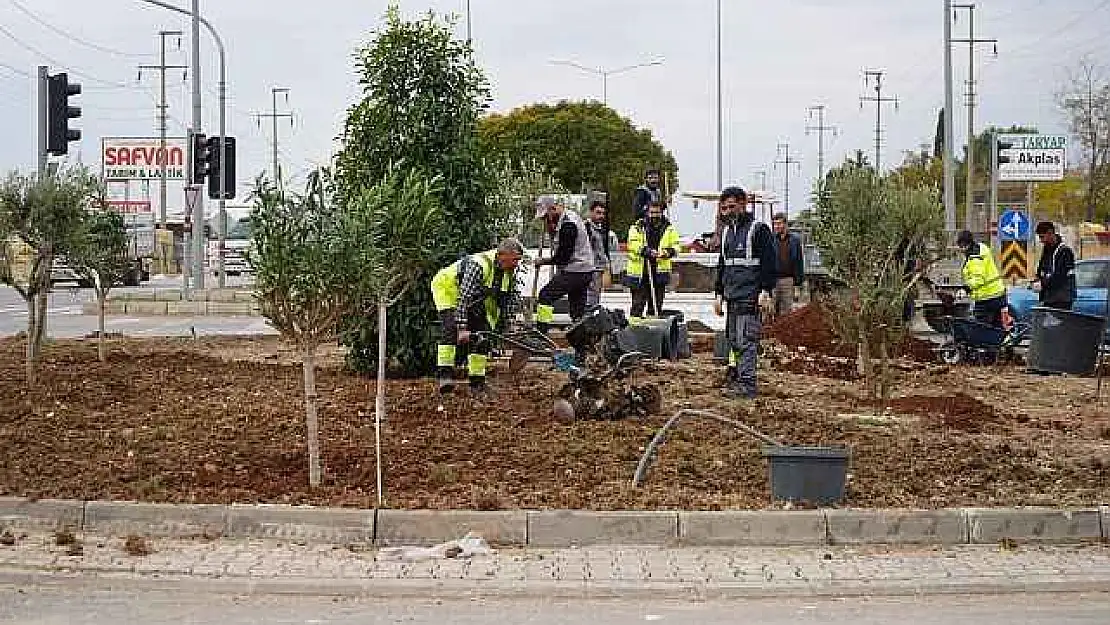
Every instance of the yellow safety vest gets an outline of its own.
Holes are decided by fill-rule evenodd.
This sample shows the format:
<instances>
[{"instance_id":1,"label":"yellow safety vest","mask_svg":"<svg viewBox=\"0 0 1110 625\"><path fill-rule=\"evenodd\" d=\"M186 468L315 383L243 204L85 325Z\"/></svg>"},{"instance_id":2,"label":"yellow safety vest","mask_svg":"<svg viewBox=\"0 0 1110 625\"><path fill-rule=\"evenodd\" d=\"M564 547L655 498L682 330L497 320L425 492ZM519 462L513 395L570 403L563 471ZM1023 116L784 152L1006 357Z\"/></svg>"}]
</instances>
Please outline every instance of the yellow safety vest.
<instances>
[{"instance_id":1,"label":"yellow safety vest","mask_svg":"<svg viewBox=\"0 0 1110 625\"><path fill-rule=\"evenodd\" d=\"M970 292L970 297L975 301L980 301L995 298L1005 294L1005 285L1002 277L994 261L992 250L985 244L979 243L978 253L967 257L962 269L962 274L964 281Z\"/></svg>"},{"instance_id":2,"label":"yellow safety vest","mask_svg":"<svg viewBox=\"0 0 1110 625\"><path fill-rule=\"evenodd\" d=\"M468 260L477 263L482 270L482 284L489 289L493 282L496 250L487 250L459 260L437 272L431 282L433 301L438 311L454 309L459 305L459 274L462 262ZM485 308L490 326L495 328L501 313L497 300L492 291L485 297ZM515 272L503 272L501 292L510 293L514 287Z\"/></svg>"},{"instance_id":3,"label":"yellow safety vest","mask_svg":"<svg viewBox=\"0 0 1110 625\"><path fill-rule=\"evenodd\" d=\"M638 279L643 276L644 257L640 254L647 244L646 232L642 223L638 221L629 228L627 249L628 253L628 262L626 274L629 278ZM673 247L677 253L680 247L679 236L673 224L668 224L659 242L659 251ZM672 266L672 259L661 257L657 259L656 270L660 274L670 273Z\"/></svg>"}]
</instances>

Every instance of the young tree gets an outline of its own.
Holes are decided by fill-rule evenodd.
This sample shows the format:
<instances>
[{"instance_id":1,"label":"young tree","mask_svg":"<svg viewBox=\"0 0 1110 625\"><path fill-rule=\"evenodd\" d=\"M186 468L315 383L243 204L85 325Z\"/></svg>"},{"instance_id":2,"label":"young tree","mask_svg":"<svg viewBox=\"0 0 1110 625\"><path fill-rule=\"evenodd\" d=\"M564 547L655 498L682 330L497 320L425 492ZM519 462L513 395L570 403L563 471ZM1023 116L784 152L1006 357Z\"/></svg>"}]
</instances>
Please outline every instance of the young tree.
<instances>
[{"instance_id":1,"label":"young tree","mask_svg":"<svg viewBox=\"0 0 1110 625\"><path fill-rule=\"evenodd\" d=\"M378 339L376 392L375 397L375 440L378 504L382 506L384 497L381 450L381 424L385 416L388 309L395 304L414 286L423 286L415 280L423 272L431 269L430 259L434 258L434 236L442 227L437 199L438 188L418 172L411 170L405 173L394 171L383 181L350 197L343 211L344 239L353 244L346 267L350 276L348 283L362 302L376 309Z\"/></svg>"},{"instance_id":2,"label":"young tree","mask_svg":"<svg viewBox=\"0 0 1110 625\"><path fill-rule=\"evenodd\" d=\"M100 362L106 362L105 323L105 305L110 290L116 285L122 283L131 270L131 261L128 255L128 238L123 218L119 213L109 210L95 210L85 215L75 232L66 256L74 269L81 277L93 284L98 310L98 354Z\"/></svg>"},{"instance_id":3,"label":"young tree","mask_svg":"<svg viewBox=\"0 0 1110 625\"><path fill-rule=\"evenodd\" d=\"M487 248L494 242L494 221L486 201L487 177L474 130L490 99L487 83L467 43L454 39L450 24L430 12L418 20L404 21L396 4L387 9L385 24L369 44L358 51L356 63L364 98L349 109L336 162L336 193L344 204L387 174L391 167L419 171L439 179L438 198L443 219L433 238L429 266L412 279L421 287L410 289L394 304L399 313L390 318L388 353L391 367L408 376L429 373L434 365L438 323L428 284L435 268L448 264L463 254ZM355 370L368 371L377 363L377 318L355 317L345 330L343 341L350 347L348 362Z\"/></svg>"},{"instance_id":4,"label":"young tree","mask_svg":"<svg viewBox=\"0 0 1110 625\"><path fill-rule=\"evenodd\" d=\"M43 176L29 175L12 172L0 185L0 283L9 285L24 299L28 308L26 371L28 383L33 383L45 331L48 295L51 284L51 271L54 259L64 254L87 209L98 203L103 194L101 182L84 168L70 168Z\"/></svg>"},{"instance_id":5,"label":"young tree","mask_svg":"<svg viewBox=\"0 0 1110 625\"><path fill-rule=\"evenodd\" d=\"M822 263L832 275L845 283L848 287L829 298L830 315L841 338L858 346L861 368L871 396L887 400L890 389L890 375L888 361L892 347L904 336L903 308L907 295L917 286L907 265L915 260L926 265L933 260L930 251L942 249L943 214L939 207L939 192L935 186L913 186L902 183L899 177L881 178L869 167L850 162L831 172L817 216L814 238L821 251ZM874 360L880 359L879 372L875 371Z\"/></svg>"},{"instance_id":6,"label":"young tree","mask_svg":"<svg viewBox=\"0 0 1110 625\"><path fill-rule=\"evenodd\" d=\"M1096 217L1096 208L1110 192L1110 79L1102 68L1089 59L1083 59L1058 98L1059 104L1066 117L1072 134L1077 137L1085 152L1085 162L1087 173L1085 199L1087 221L1094 221Z\"/></svg>"},{"instance_id":7,"label":"young tree","mask_svg":"<svg viewBox=\"0 0 1110 625\"><path fill-rule=\"evenodd\" d=\"M497 237L517 236L534 242L540 234L541 226L532 218L535 212L534 201L543 194L566 195L568 191L554 176L549 169L532 159L516 161L506 157L487 166L491 181L487 202L494 222L494 232Z\"/></svg>"}]
</instances>

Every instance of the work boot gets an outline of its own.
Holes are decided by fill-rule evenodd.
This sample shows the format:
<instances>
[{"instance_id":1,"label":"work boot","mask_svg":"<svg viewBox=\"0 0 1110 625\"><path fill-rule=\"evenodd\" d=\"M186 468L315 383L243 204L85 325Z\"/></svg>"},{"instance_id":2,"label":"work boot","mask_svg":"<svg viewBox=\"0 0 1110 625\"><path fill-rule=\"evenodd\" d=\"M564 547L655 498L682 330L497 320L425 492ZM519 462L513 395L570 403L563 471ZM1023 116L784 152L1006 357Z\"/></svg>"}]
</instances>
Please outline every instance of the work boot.
<instances>
[{"instance_id":1,"label":"work boot","mask_svg":"<svg viewBox=\"0 0 1110 625\"><path fill-rule=\"evenodd\" d=\"M442 394L450 394L454 389L454 369L450 367L438 367L436 378L437 386L437 391Z\"/></svg>"},{"instance_id":2,"label":"work boot","mask_svg":"<svg viewBox=\"0 0 1110 625\"><path fill-rule=\"evenodd\" d=\"M734 384L738 382L738 377L737 368L734 366L728 366L726 369L725 382L725 386L727 387Z\"/></svg>"},{"instance_id":3,"label":"work boot","mask_svg":"<svg viewBox=\"0 0 1110 625\"><path fill-rule=\"evenodd\" d=\"M722 394L729 399L742 399L753 400L756 398L756 394L755 390L746 388L737 381L734 381L726 386Z\"/></svg>"},{"instance_id":4,"label":"work boot","mask_svg":"<svg viewBox=\"0 0 1110 625\"><path fill-rule=\"evenodd\" d=\"M472 399L481 400L487 400L491 398L492 394L484 376L470 376L469 381L469 392Z\"/></svg>"}]
</instances>

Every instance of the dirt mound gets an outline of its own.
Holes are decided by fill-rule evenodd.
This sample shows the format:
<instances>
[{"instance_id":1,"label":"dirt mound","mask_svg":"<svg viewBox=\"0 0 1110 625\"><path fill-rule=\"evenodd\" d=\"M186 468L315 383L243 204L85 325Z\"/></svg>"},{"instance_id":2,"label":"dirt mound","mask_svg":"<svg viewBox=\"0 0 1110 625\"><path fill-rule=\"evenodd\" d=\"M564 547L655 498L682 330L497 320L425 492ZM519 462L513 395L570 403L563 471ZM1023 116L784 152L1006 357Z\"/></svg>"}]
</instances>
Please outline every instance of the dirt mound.
<instances>
[{"instance_id":1,"label":"dirt mound","mask_svg":"<svg viewBox=\"0 0 1110 625\"><path fill-rule=\"evenodd\" d=\"M828 319L828 311L816 305L807 305L790 313L764 328L763 337L772 338L789 347L800 348L828 356L851 357L855 355L855 348L844 344L837 338Z\"/></svg>"},{"instance_id":2,"label":"dirt mound","mask_svg":"<svg viewBox=\"0 0 1110 625\"><path fill-rule=\"evenodd\" d=\"M981 432L1001 423L1002 419L995 408L962 392L949 396L911 396L893 399L889 404L890 408L900 412L921 415L928 418L928 423L934 427L954 429L970 432Z\"/></svg>"}]
</instances>

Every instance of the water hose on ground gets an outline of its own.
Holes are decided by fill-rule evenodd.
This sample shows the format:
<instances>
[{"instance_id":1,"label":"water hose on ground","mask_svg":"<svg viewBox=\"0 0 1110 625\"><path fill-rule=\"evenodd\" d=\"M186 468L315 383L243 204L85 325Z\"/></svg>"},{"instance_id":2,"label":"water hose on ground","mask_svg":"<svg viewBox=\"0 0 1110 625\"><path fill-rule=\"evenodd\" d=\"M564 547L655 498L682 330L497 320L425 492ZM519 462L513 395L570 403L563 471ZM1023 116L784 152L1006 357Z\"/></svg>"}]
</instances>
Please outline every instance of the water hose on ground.
<instances>
[{"instance_id":1,"label":"water hose on ground","mask_svg":"<svg viewBox=\"0 0 1110 625\"><path fill-rule=\"evenodd\" d=\"M639 487L642 483L647 472L651 465L652 458L656 449L664 440L668 431L679 423L686 416L700 417L716 421L723 424L731 426L767 444L780 447L785 446L782 442L770 437L739 421L704 410L690 409L681 409L660 428L647 447L638 464L632 483L633 487Z\"/></svg>"}]
</instances>

